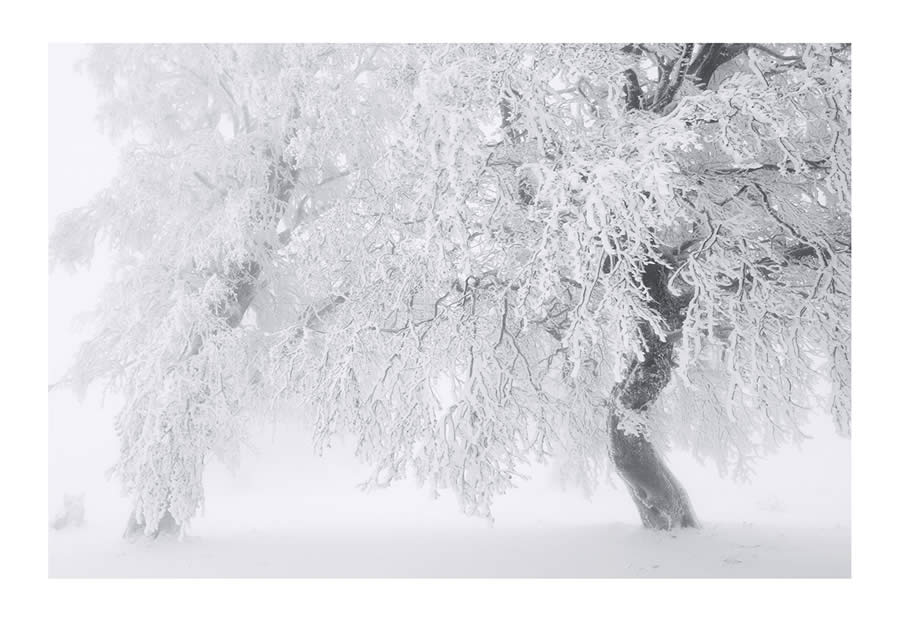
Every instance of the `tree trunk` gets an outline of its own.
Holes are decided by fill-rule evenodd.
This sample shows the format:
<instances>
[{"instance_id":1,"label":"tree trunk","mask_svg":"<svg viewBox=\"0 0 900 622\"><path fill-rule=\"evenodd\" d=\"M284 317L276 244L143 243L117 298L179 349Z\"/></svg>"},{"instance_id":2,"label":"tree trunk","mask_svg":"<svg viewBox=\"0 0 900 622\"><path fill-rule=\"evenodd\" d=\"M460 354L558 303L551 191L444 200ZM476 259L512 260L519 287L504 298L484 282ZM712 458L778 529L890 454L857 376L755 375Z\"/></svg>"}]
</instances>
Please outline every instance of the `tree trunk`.
<instances>
[{"instance_id":1,"label":"tree trunk","mask_svg":"<svg viewBox=\"0 0 900 622\"><path fill-rule=\"evenodd\" d=\"M614 388L607 420L610 460L628 487L645 527L660 529L700 527L686 492L667 466L643 430L628 433L620 426L629 413L642 412L653 403L670 380L674 349L672 339L663 340L645 321L639 326L644 342L644 359L633 361L626 377ZM650 109L659 113L673 101L686 78L702 89L707 89L715 71L721 66L746 50L747 44L714 44L706 43L697 48L692 44L683 44L678 57L660 68L662 75L656 81L656 92L645 92L634 69L625 71L626 83L624 89L626 111ZM650 261L644 268L641 278L650 296L649 307L660 315L672 335L679 334L690 295L676 296L667 287L672 267ZM622 51L634 53L640 49L628 44Z\"/></svg>"},{"instance_id":2,"label":"tree trunk","mask_svg":"<svg viewBox=\"0 0 900 622\"><path fill-rule=\"evenodd\" d=\"M618 473L626 483L645 527L663 530L682 527L696 527L700 526L684 489L667 466L650 441L640 434L628 434L619 428L620 417L612 412L607 419L610 438L610 457Z\"/></svg>"},{"instance_id":3,"label":"tree trunk","mask_svg":"<svg viewBox=\"0 0 900 622\"><path fill-rule=\"evenodd\" d=\"M625 378L614 387L607 422L610 460L628 487L645 527L665 530L682 527L700 527L686 492L667 466L643 430L627 432L620 426L629 413L638 413L647 409L656 399L671 379L671 371L674 364L674 343L671 338L664 340L645 321L639 325L644 344L644 359L633 361ZM691 296L676 297L668 289L669 270L661 264L650 264L645 267L642 279L651 299L650 307L659 314L674 332L681 328L684 308Z\"/></svg>"},{"instance_id":4,"label":"tree trunk","mask_svg":"<svg viewBox=\"0 0 900 622\"><path fill-rule=\"evenodd\" d=\"M123 537L129 540L133 540L141 537L146 536L152 539L156 539L161 536L169 536L178 537L181 533L181 527L167 509L154 531L146 533L146 523L136 520L136 511L132 511L127 523Z\"/></svg>"}]
</instances>

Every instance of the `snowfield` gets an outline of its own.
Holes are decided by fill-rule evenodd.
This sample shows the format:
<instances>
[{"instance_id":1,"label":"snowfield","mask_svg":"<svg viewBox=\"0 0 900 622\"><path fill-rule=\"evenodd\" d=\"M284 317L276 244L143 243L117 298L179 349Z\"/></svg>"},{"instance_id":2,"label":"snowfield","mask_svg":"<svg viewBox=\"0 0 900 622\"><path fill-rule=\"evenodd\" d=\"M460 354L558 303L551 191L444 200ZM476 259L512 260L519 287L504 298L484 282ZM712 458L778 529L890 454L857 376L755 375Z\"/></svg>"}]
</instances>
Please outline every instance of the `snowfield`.
<instances>
[{"instance_id":1,"label":"snowfield","mask_svg":"<svg viewBox=\"0 0 900 622\"><path fill-rule=\"evenodd\" d=\"M701 530L669 534L652 532L632 523L576 527L484 528L459 529L418 527L402 529L360 527L353 530L318 528L267 530L236 527L224 523L178 541L127 544L98 525L51 536L50 573L52 577L302 577L314 578L377 577L489 578L672 577L849 577L849 533L845 527L817 528L745 524L712 524Z\"/></svg>"},{"instance_id":2,"label":"snowfield","mask_svg":"<svg viewBox=\"0 0 900 622\"><path fill-rule=\"evenodd\" d=\"M321 458L312 453L304 430L280 424L274 437L271 429L257 434L255 449L233 474L217 463L207 470L207 505L183 541L127 542L120 537L130 508L103 472L115 458L116 448L110 427L104 432L100 416L91 421L96 430L80 438L107 439L86 451L73 451L68 426L85 422L59 417L51 427L51 440L71 451L51 451L50 511L59 506L64 490L86 490L86 525L62 531L49 530L49 576L57 577L850 577L849 441L837 438L824 420L809 429L813 438L800 449L786 448L761 465L753 483L741 485L720 477L713 467L700 465L689 456L675 453L670 461L690 492L705 528L660 534L643 529L622 484L604 485L588 500L577 488L562 489L552 468L539 467L519 489L497 501L494 524L462 515L454 498L445 493L435 500L411 481L368 493L356 488L367 472L354 461L350 448L336 447Z\"/></svg>"}]
</instances>

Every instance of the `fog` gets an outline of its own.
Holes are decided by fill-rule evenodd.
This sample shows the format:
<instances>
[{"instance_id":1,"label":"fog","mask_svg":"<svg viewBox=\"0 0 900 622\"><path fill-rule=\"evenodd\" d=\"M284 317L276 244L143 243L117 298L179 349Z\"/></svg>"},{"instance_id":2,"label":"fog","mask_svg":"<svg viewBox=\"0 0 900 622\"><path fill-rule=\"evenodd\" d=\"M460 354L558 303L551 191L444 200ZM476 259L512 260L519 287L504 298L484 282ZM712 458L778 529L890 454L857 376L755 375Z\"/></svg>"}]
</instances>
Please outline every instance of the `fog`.
<instances>
[{"instance_id":1,"label":"fog","mask_svg":"<svg viewBox=\"0 0 900 622\"><path fill-rule=\"evenodd\" d=\"M337 445L320 457L312 451L309 435L298 423L289 416L262 424L251 435L252 445L234 470L211 459L205 478L206 505L188 530L191 537L226 542L231 535L249 532L276 534L293 529L359 534L371 529L409 528L486 530L575 528L611 524L639 527L640 520L623 484L614 478L587 497L576 487L563 488L552 465L535 465L522 485L495 502L495 523L464 516L451 493L434 498L412 481L404 481L383 490L364 492L357 487L367 476L367 468L356 460L351 444ZM101 247L89 270L73 273L59 267L49 274L48 384L60 383L49 391L48 488L48 516L58 509L65 493L85 493L87 533L109 534L109 541L118 540L130 510L117 481L107 475L117 456L118 444L112 423L122 399L93 387L81 400L63 380L80 342L88 335L80 318L94 307L109 273L109 257ZM721 476L713 464L702 464L686 453L673 452L667 460L690 494L700 519L707 525L768 525L792 529L801 527L836 528L849 538L850 510L850 441L837 436L826 413L815 413L806 431L811 438L800 447L786 447L759 464L752 482L737 482ZM116 150L93 121L98 102L91 83L73 67L86 50L79 46L50 46L49 169L50 229L60 214L83 204L110 181L116 169ZM74 541L51 536L51 558Z\"/></svg>"}]
</instances>

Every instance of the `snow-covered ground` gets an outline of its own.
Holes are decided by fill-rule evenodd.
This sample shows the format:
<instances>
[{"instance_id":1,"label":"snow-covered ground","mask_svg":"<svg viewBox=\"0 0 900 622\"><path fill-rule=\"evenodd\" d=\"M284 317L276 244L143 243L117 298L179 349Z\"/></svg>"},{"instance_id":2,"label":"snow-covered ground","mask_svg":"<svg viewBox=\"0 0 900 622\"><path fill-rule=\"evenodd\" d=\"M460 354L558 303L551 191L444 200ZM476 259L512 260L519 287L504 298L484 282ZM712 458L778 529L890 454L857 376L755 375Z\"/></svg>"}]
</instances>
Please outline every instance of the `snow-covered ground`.
<instances>
[{"instance_id":1,"label":"snow-covered ground","mask_svg":"<svg viewBox=\"0 0 900 622\"><path fill-rule=\"evenodd\" d=\"M129 544L111 537L101 526L88 526L77 532L56 534L51 538L50 577L472 577L487 578L548 577L849 577L849 532L842 527L810 528L755 525L715 524L702 531L671 535L650 532L634 525L620 523L580 527L482 528L457 529L416 527L400 529L359 527L353 529L311 528L300 523L293 529L263 530L225 523L205 529L203 534L182 541Z\"/></svg>"},{"instance_id":2,"label":"snow-covered ground","mask_svg":"<svg viewBox=\"0 0 900 622\"><path fill-rule=\"evenodd\" d=\"M49 534L49 576L306 577L845 577L850 575L849 488L849 442L835 437L823 421L818 435L800 450L789 448L762 465L753 483L745 486L720 478L713 467L699 465L688 456L674 455L671 462L691 492L704 529L655 534L640 527L636 513L622 486L604 486L589 500L576 489L561 490L550 468L537 469L530 481L497 501L494 525L462 515L450 494L434 499L410 482L368 494L355 488L365 474L347 448L336 447L323 458L314 455L304 430L284 424L256 435L257 453L248 455L234 474L215 464L208 469L206 511L194 521L185 540L129 543L120 538L129 507L103 473L115 456L115 443L102 418L71 420L61 414L51 421L51 448L82 438L95 440L78 451L51 451L50 509L60 504L63 492L86 492L86 525Z\"/></svg>"}]
</instances>

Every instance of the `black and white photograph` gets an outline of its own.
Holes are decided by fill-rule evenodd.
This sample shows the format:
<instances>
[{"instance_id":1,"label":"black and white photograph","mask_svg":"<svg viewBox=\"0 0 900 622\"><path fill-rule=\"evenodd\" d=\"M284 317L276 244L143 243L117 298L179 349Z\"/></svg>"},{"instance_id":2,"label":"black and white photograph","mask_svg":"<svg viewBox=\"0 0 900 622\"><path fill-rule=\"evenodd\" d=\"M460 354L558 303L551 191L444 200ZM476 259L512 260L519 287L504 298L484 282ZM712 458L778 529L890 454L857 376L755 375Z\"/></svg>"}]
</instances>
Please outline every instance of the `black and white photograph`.
<instances>
[{"instance_id":1,"label":"black and white photograph","mask_svg":"<svg viewBox=\"0 0 900 622\"><path fill-rule=\"evenodd\" d=\"M292 578L845 578L851 577L851 43L173 43L57 44L49 45L48 560L49 577Z\"/></svg>"}]
</instances>

